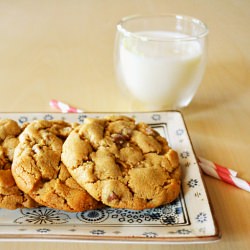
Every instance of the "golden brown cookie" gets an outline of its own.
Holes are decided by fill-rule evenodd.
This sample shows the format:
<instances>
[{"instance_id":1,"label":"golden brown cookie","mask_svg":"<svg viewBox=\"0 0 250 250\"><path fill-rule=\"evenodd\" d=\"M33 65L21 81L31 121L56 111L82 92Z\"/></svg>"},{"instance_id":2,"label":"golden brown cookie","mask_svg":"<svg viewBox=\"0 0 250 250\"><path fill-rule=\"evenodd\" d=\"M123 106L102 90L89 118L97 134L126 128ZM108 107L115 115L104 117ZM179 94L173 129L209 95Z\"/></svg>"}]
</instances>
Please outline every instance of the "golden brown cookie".
<instances>
[{"instance_id":1,"label":"golden brown cookie","mask_svg":"<svg viewBox=\"0 0 250 250\"><path fill-rule=\"evenodd\" d=\"M10 119L4 119L0 121L0 208L15 209L25 207L29 208L38 206L39 205L26 194L21 191L17 186L11 172L11 166L12 164L14 151L19 142L18 140L18 136L21 132L21 129L15 121Z\"/></svg>"},{"instance_id":2,"label":"golden brown cookie","mask_svg":"<svg viewBox=\"0 0 250 250\"><path fill-rule=\"evenodd\" d=\"M99 207L101 204L94 199L80 186L76 182L69 173L61 161L61 154L63 142L72 129L71 124L61 121L52 121L38 120L29 124L22 133L19 138L20 142L15 150L12 168L12 172L17 184L21 190L28 194L36 201L42 205L57 209L73 212L83 211L89 209L93 209Z\"/></svg>"},{"instance_id":3,"label":"golden brown cookie","mask_svg":"<svg viewBox=\"0 0 250 250\"><path fill-rule=\"evenodd\" d=\"M136 124L134 120L128 117L122 116L112 116L101 119L85 119L84 123L72 131L63 145L62 160L75 180L82 186L96 199L111 207L117 208L140 209L151 208L168 203L176 199L180 191L180 170L178 156L176 152L169 147L167 141L149 126L144 123Z\"/></svg>"}]
</instances>

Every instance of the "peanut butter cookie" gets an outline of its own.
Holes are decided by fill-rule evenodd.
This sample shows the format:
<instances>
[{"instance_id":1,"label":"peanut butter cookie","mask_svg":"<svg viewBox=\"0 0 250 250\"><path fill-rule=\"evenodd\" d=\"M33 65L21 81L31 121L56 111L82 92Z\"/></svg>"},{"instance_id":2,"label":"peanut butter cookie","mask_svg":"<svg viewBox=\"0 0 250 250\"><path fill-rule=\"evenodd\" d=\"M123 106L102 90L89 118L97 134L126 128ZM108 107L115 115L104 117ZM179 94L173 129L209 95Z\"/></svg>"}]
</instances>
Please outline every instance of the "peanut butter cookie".
<instances>
[{"instance_id":1,"label":"peanut butter cookie","mask_svg":"<svg viewBox=\"0 0 250 250\"><path fill-rule=\"evenodd\" d=\"M15 209L25 207L29 208L38 206L39 205L26 194L19 189L16 184L11 172L11 167L13 159L14 150L19 143L18 136L21 132L21 129L15 121L10 119L4 119L0 121L0 208L11 209Z\"/></svg>"},{"instance_id":2,"label":"peanut butter cookie","mask_svg":"<svg viewBox=\"0 0 250 250\"><path fill-rule=\"evenodd\" d=\"M57 209L73 212L82 211L99 207L101 204L91 197L81 186L77 184L61 161L61 153L64 140L72 129L72 125L62 121L52 121L38 120L29 124L21 134L19 138L20 142L15 150L12 168L12 172L17 184L21 190L28 194L36 201L42 205Z\"/></svg>"},{"instance_id":3,"label":"peanut butter cookie","mask_svg":"<svg viewBox=\"0 0 250 250\"><path fill-rule=\"evenodd\" d=\"M124 116L112 116L101 119L86 118L84 123L73 130L68 137L63 145L62 160L75 180L82 186L96 199L113 208L143 209L156 207L170 202L177 198L180 191L180 170L178 156L176 152L169 147L167 141L149 126L144 123L135 123L134 119Z\"/></svg>"}]
</instances>

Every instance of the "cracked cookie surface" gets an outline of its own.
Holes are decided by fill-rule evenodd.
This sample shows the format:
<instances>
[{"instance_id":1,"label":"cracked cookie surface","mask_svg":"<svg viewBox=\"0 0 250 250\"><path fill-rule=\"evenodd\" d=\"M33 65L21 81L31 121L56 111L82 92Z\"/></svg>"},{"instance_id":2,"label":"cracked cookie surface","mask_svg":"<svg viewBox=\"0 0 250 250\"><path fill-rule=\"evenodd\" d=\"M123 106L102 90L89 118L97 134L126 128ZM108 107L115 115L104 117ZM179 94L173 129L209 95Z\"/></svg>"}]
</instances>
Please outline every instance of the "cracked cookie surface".
<instances>
[{"instance_id":1,"label":"cracked cookie surface","mask_svg":"<svg viewBox=\"0 0 250 250\"><path fill-rule=\"evenodd\" d=\"M0 208L11 209L15 209L24 207L31 208L39 205L26 194L19 189L12 175L11 170L11 166L12 164L14 151L19 142L18 137L21 132L21 128L18 125L16 121L9 119L0 120Z\"/></svg>"},{"instance_id":2,"label":"cracked cookie surface","mask_svg":"<svg viewBox=\"0 0 250 250\"><path fill-rule=\"evenodd\" d=\"M21 190L28 194L36 201L42 205L57 209L73 212L83 211L89 209L93 209L99 207L101 204L91 197L72 177L64 165L61 161L61 154L63 142L72 129L72 125L63 121L52 121L38 120L29 124L21 134L19 138L20 142L15 150L12 168L12 172L17 184Z\"/></svg>"},{"instance_id":3,"label":"cracked cookie surface","mask_svg":"<svg viewBox=\"0 0 250 250\"><path fill-rule=\"evenodd\" d=\"M170 202L177 198L180 191L180 170L178 156L176 152L170 148L166 140L150 127L144 123L135 123L134 119L124 116L112 116L98 119L90 118L85 119L84 123L73 130L67 138L63 145L62 160L75 180L89 192L95 199L100 201L109 206L116 208L141 209L156 207Z\"/></svg>"}]
</instances>

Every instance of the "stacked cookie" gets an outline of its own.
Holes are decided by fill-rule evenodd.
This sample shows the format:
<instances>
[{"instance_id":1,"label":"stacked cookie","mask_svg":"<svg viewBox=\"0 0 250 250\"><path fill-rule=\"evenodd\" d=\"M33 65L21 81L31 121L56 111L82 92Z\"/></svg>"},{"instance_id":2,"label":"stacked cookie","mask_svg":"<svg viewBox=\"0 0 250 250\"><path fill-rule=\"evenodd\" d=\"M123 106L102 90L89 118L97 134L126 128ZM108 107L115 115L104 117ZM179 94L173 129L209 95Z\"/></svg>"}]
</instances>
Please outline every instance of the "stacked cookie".
<instances>
[{"instance_id":1,"label":"stacked cookie","mask_svg":"<svg viewBox=\"0 0 250 250\"><path fill-rule=\"evenodd\" d=\"M11 168L12 163L13 159L14 150L19 142L18 137L22 130L21 129L16 122L12 120L7 119L5 120L0 120L0 208L13 209L24 207L30 208L31 207L35 207L39 205L28 195L19 189L12 175Z\"/></svg>"},{"instance_id":2,"label":"stacked cookie","mask_svg":"<svg viewBox=\"0 0 250 250\"><path fill-rule=\"evenodd\" d=\"M45 206L66 211L75 212L99 208L106 205L115 208L140 209L153 208L168 203L176 199L180 191L180 168L177 153L169 147L168 142L149 126L144 123L137 123L131 118L124 116L112 116L103 118L87 118L82 125L68 123L63 121L51 121L39 120L31 122L21 130L15 131L12 127L20 128L13 120L2 120L0 124L0 148L3 152L3 162L0 154L0 207L12 209L20 207ZM15 188L23 199L19 203L10 198L5 189L11 186L6 182L2 181L7 170ZM10 145L6 142L11 138L15 138L15 142ZM34 203L27 202L28 198Z\"/></svg>"}]
</instances>

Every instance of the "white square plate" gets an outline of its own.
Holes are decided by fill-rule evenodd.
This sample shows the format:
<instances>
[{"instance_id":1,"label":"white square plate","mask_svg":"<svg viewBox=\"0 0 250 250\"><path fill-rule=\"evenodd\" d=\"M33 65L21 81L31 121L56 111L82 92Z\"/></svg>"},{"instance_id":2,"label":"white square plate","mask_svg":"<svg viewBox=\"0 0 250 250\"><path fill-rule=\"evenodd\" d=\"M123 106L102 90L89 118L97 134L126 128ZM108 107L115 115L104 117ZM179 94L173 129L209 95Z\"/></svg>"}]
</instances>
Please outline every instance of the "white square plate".
<instances>
[{"instance_id":1,"label":"white square plate","mask_svg":"<svg viewBox=\"0 0 250 250\"><path fill-rule=\"evenodd\" d=\"M115 209L107 208L75 213L69 213L44 207L33 209L21 209L13 210L0 209L0 240L16 239L17 240L51 240L99 242L146 243L144 242L168 244L194 242L201 243L214 241L219 239L220 235L214 218L198 164L190 140L181 112L175 111L168 112L148 113L122 113L133 117L138 121L143 121L149 124L159 132L162 136L166 137L171 147L178 152L179 157L182 170L182 189L179 198L170 204L153 209L138 211L123 209ZM51 113L0 113L0 119L8 118L16 120L20 124L37 119L45 119L49 120L56 119L82 123L86 117L97 117L109 115L106 113L91 113L73 114Z\"/></svg>"}]
</instances>

